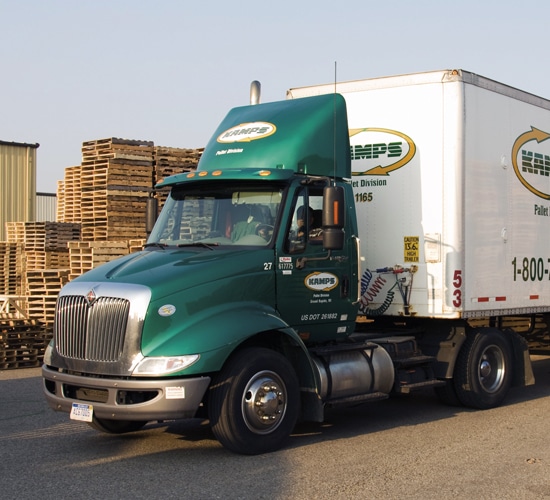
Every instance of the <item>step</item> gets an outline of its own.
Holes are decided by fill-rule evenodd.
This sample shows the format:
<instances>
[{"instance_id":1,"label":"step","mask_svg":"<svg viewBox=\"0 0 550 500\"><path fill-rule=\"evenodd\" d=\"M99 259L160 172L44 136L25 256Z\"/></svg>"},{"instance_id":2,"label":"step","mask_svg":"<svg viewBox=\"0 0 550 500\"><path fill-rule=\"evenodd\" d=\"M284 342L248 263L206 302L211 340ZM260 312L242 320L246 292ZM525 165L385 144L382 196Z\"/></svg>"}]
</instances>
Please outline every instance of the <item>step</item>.
<instances>
[{"instance_id":1,"label":"step","mask_svg":"<svg viewBox=\"0 0 550 500\"><path fill-rule=\"evenodd\" d=\"M436 387L443 386L447 383L445 381L436 379L432 379L424 381L420 382L410 383L403 384L398 386L396 382L395 391L396 393L407 394L414 390L430 387Z\"/></svg>"},{"instance_id":2,"label":"step","mask_svg":"<svg viewBox=\"0 0 550 500\"><path fill-rule=\"evenodd\" d=\"M377 401L389 398L388 394L380 392L374 392L374 393L352 396L334 399L329 400L326 402L327 406L333 407L340 406L352 406L374 401Z\"/></svg>"}]
</instances>

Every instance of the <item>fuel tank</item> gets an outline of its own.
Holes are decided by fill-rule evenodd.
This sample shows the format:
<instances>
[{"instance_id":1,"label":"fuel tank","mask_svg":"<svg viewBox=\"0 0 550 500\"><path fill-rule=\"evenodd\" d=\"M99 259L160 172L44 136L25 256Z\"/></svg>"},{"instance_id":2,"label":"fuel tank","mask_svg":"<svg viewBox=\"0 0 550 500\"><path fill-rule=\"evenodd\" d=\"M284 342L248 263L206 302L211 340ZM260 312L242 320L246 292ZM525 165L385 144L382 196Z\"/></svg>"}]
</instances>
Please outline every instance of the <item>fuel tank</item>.
<instances>
[{"instance_id":1,"label":"fuel tank","mask_svg":"<svg viewBox=\"0 0 550 500\"><path fill-rule=\"evenodd\" d=\"M359 349L328 349L317 350L313 355L313 360L318 372L321 383L321 398L326 402L332 400L368 394L377 392L389 394L393 387L394 381L394 367L391 357L385 349L374 343L370 343Z\"/></svg>"}]
</instances>

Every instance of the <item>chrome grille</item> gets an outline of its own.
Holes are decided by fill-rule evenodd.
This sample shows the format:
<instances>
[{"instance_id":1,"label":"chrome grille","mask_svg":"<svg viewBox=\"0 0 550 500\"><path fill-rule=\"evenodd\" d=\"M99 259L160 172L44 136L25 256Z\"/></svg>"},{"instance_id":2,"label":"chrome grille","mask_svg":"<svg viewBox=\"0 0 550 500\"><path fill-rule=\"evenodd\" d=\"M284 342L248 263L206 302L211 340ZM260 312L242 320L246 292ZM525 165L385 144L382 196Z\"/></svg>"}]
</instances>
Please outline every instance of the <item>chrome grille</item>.
<instances>
[{"instance_id":1,"label":"chrome grille","mask_svg":"<svg viewBox=\"0 0 550 500\"><path fill-rule=\"evenodd\" d=\"M100 297L90 306L84 296L67 295L59 297L56 308L54 332L57 349L61 355L70 358L91 361L118 361L121 357L124 345L130 306L130 301L125 299L109 297Z\"/></svg>"}]
</instances>

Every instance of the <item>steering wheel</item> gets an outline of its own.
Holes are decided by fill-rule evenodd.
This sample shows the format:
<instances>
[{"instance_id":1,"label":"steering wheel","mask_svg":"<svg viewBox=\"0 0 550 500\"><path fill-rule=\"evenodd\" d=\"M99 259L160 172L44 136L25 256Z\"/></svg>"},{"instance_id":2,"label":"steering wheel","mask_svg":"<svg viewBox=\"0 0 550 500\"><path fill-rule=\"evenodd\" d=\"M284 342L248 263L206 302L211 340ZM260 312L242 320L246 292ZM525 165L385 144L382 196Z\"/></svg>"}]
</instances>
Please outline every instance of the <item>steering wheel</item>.
<instances>
[{"instance_id":1,"label":"steering wheel","mask_svg":"<svg viewBox=\"0 0 550 500\"><path fill-rule=\"evenodd\" d=\"M270 240L273 233L274 227L274 226L267 224L261 223L256 227L255 232L255 234L262 237L263 238L268 241Z\"/></svg>"}]
</instances>

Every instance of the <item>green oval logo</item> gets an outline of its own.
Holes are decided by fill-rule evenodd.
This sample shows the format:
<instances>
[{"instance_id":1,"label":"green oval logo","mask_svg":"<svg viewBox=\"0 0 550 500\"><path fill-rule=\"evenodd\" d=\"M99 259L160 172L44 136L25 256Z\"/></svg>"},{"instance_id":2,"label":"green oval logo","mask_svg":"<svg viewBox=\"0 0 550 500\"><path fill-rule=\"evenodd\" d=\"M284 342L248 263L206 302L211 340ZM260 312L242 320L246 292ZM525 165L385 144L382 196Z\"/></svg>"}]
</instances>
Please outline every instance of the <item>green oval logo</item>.
<instances>
[{"instance_id":1,"label":"green oval logo","mask_svg":"<svg viewBox=\"0 0 550 500\"><path fill-rule=\"evenodd\" d=\"M368 175L385 176L409 163L416 153L416 146L410 137L398 131L382 128L358 128L349 130L352 162L352 176L359 176Z\"/></svg>"},{"instance_id":2,"label":"green oval logo","mask_svg":"<svg viewBox=\"0 0 550 500\"><path fill-rule=\"evenodd\" d=\"M540 144L550 138L550 134L531 126L531 130L520 135L514 143L512 150L512 162L515 174L523 185L531 192L537 196L546 200L550 200L550 155L548 150L544 151Z\"/></svg>"}]
</instances>

